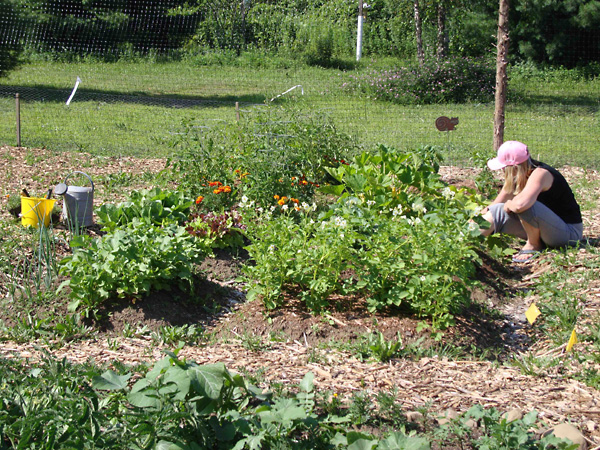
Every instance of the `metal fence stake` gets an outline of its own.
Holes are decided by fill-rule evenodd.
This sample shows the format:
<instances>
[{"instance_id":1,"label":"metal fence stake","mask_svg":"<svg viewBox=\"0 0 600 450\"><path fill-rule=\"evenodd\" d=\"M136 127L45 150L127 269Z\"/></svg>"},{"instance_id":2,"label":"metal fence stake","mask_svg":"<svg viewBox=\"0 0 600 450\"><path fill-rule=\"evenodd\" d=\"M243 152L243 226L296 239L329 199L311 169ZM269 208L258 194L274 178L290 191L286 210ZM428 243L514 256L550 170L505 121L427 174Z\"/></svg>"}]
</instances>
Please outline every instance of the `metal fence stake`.
<instances>
[{"instance_id":1,"label":"metal fence stake","mask_svg":"<svg viewBox=\"0 0 600 450\"><path fill-rule=\"evenodd\" d=\"M15 99L16 101L16 125L17 143L17 147L21 147L21 139L20 108L20 98L19 93L16 93Z\"/></svg>"}]
</instances>

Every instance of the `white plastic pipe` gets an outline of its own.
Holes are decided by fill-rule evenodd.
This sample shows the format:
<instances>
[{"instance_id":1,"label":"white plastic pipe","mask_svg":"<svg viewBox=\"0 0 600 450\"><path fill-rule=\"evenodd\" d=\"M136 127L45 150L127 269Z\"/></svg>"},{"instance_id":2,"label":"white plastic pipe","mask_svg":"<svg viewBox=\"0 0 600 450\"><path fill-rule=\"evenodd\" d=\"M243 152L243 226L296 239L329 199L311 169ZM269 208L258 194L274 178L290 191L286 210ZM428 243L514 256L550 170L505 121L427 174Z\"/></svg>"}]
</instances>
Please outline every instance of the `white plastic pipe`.
<instances>
[{"instance_id":1,"label":"white plastic pipe","mask_svg":"<svg viewBox=\"0 0 600 450\"><path fill-rule=\"evenodd\" d=\"M359 61L361 57L362 51L362 42L363 22L363 18L362 14L359 14L358 19L357 39L356 60Z\"/></svg>"}]
</instances>

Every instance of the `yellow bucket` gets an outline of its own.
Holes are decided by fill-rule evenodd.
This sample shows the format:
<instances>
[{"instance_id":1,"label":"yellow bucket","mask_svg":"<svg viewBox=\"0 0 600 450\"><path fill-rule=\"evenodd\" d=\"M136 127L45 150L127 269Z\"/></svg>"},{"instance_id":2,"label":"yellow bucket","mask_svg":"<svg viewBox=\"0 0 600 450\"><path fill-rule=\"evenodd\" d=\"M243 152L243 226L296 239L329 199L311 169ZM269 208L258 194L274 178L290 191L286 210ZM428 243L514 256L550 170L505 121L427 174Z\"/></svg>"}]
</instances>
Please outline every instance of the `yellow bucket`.
<instances>
[{"instance_id":1,"label":"yellow bucket","mask_svg":"<svg viewBox=\"0 0 600 450\"><path fill-rule=\"evenodd\" d=\"M21 217L23 226L31 226L38 227L42 218L45 227L49 226L51 215L56 199L49 199L30 197L21 197Z\"/></svg>"}]
</instances>

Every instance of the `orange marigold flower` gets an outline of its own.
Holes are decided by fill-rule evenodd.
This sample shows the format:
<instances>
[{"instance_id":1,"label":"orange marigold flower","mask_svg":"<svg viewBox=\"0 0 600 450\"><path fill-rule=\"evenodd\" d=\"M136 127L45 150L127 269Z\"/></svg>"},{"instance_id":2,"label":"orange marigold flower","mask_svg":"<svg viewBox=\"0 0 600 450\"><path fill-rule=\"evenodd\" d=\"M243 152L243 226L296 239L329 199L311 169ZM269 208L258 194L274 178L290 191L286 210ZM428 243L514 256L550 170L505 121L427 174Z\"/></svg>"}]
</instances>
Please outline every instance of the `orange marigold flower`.
<instances>
[{"instance_id":1,"label":"orange marigold flower","mask_svg":"<svg viewBox=\"0 0 600 450\"><path fill-rule=\"evenodd\" d=\"M308 181L304 179L299 182L303 185L307 185L308 183Z\"/></svg>"},{"instance_id":2,"label":"orange marigold flower","mask_svg":"<svg viewBox=\"0 0 600 450\"><path fill-rule=\"evenodd\" d=\"M223 192L228 193L232 191L231 187L227 185L228 186L224 186L222 189Z\"/></svg>"},{"instance_id":3,"label":"orange marigold flower","mask_svg":"<svg viewBox=\"0 0 600 450\"><path fill-rule=\"evenodd\" d=\"M198 196L195 202L197 204L201 203L203 200L205 198L201 195L199 196Z\"/></svg>"},{"instance_id":4,"label":"orange marigold flower","mask_svg":"<svg viewBox=\"0 0 600 450\"><path fill-rule=\"evenodd\" d=\"M283 197L282 199L280 199L277 203L281 206L282 206L286 203Z\"/></svg>"},{"instance_id":5,"label":"orange marigold flower","mask_svg":"<svg viewBox=\"0 0 600 450\"><path fill-rule=\"evenodd\" d=\"M284 196L280 198L282 199L280 200L284 200L282 201L287 202L288 198L289 197Z\"/></svg>"},{"instance_id":6,"label":"orange marigold flower","mask_svg":"<svg viewBox=\"0 0 600 450\"><path fill-rule=\"evenodd\" d=\"M213 192L214 194L218 194L222 192L220 188L216 189L214 189Z\"/></svg>"},{"instance_id":7,"label":"orange marigold flower","mask_svg":"<svg viewBox=\"0 0 600 450\"><path fill-rule=\"evenodd\" d=\"M300 207L296 206L294 207L295 211L300 211Z\"/></svg>"},{"instance_id":8,"label":"orange marigold flower","mask_svg":"<svg viewBox=\"0 0 600 450\"><path fill-rule=\"evenodd\" d=\"M278 195L274 195L274 199L277 200L281 199L280 198L280 196Z\"/></svg>"},{"instance_id":9,"label":"orange marigold flower","mask_svg":"<svg viewBox=\"0 0 600 450\"><path fill-rule=\"evenodd\" d=\"M299 203L299 200L295 198L290 198L291 201L297 204Z\"/></svg>"},{"instance_id":10,"label":"orange marigold flower","mask_svg":"<svg viewBox=\"0 0 600 450\"><path fill-rule=\"evenodd\" d=\"M240 173L240 169L235 169L235 173Z\"/></svg>"},{"instance_id":11,"label":"orange marigold flower","mask_svg":"<svg viewBox=\"0 0 600 450\"><path fill-rule=\"evenodd\" d=\"M218 181L214 182L209 182L209 186L211 187L218 186L222 186L222 183Z\"/></svg>"}]
</instances>

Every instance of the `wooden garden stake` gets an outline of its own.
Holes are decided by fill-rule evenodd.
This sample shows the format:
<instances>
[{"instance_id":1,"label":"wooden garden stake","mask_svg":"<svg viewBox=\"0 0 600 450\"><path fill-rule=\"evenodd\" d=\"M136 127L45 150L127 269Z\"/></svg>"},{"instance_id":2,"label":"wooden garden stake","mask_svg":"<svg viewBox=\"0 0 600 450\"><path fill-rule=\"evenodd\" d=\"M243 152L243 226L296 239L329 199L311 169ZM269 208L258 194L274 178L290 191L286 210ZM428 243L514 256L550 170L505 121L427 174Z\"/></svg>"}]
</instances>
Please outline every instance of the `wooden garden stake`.
<instances>
[{"instance_id":1,"label":"wooden garden stake","mask_svg":"<svg viewBox=\"0 0 600 450\"><path fill-rule=\"evenodd\" d=\"M16 98L16 125L17 143L17 147L21 147L21 143L20 116L20 98L19 93L16 93L15 100Z\"/></svg>"}]
</instances>

